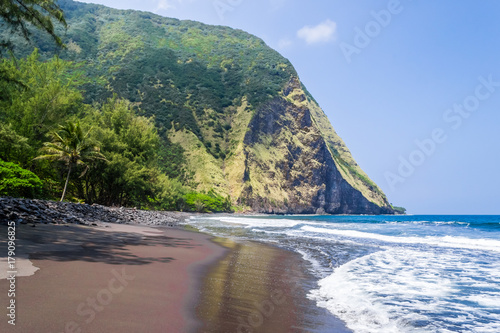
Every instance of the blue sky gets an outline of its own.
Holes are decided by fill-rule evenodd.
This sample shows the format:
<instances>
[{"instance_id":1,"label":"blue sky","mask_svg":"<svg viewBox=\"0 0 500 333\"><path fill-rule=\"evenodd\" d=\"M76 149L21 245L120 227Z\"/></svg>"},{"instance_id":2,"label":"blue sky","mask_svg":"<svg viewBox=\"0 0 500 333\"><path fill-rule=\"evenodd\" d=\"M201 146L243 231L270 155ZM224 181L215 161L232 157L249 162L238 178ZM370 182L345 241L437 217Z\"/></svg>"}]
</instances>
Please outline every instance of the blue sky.
<instances>
[{"instance_id":1,"label":"blue sky","mask_svg":"<svg viewBox=\"0 0 500 333\"><path fill-rule=\"evenodd\" d=\"M267 0L86 0L116 8L150 11L165 16L199 21L210 24L225 25L247 31L259 37L290 60L297 70L301 79L319 103L361 167L383 190L393 204L406 207L412 214L500 214L500 178L498 174L500 159L500 88L500 2L493 0L474 1L387 0L331 1Z\"/></svg>"}]
</instances>

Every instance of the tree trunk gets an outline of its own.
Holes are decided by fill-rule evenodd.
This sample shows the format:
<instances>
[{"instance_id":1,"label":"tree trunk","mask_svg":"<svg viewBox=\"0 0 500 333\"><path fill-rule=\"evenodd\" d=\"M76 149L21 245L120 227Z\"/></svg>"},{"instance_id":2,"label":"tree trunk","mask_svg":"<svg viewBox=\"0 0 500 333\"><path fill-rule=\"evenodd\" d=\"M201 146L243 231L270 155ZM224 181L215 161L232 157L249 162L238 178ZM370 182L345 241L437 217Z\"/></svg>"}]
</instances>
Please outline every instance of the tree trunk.
<instances>
[{"instance_id":1,"label":"tree trunk","mask_svg":"<svg viewBox=\"0 0 500 333\"><path fill-rule=\"evenodd\" d=\"M71 170L71 165L70 163L67 176L63 192L62 196L60 200L62 202L66 193L67 188L70 176Z\"/></svg>"}]
</instances>

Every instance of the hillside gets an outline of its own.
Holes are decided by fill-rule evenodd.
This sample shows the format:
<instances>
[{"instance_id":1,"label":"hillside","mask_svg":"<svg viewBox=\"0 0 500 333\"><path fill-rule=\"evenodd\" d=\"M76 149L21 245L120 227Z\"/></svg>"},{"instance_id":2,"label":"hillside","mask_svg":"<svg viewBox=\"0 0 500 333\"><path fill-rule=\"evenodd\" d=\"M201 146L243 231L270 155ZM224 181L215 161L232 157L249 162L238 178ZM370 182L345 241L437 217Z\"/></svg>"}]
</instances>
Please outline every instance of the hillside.
<instances>
[{"instance_id":1,"label":"hillside","mask_svg":"<svg viewBox=\"0 0 500 333\"><path fill-rule=\"evenodd\" d=\"M116 10L102 6L64 0L59 2L66 16L69 29L59 31L67 48L59 51L48 38L34 30L36 44L43 58L47 59L57 54L63 59L84 63L83 70L90 81L84 85L84 98L87 103L101 102L115 94L130 101L141 115L154 116L156 126L164 142L178 155L164 161L165 164L180 163L186 171L188 182L199 191L213 191L222 195L229 195L234 204L247 206L258 212L356 214L394 213L382 192L359 167L319 106L301 82L292 64L260 39L245 32L225 27L167 18L145 12ZM33 46L19 39L16 43L16 55L25 56L31 53Z\"/></svg>"}]
</instances>

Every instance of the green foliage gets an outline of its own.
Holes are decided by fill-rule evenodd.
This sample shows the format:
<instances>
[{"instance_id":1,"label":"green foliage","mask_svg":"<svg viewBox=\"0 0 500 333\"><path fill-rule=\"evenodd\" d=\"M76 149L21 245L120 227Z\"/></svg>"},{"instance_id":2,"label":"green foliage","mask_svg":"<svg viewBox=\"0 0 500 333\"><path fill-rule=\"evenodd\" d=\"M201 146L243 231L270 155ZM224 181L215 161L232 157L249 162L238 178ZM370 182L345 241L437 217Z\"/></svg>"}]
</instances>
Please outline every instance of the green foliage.
<instances>
[{"instance_id":1,"label":"green foliage","mask_svg":"<svg viewBox=\"0 0 500 333\"><path fill-rule=\"evenodd\" d=\"M160 163L169 163L168 158L174 159L171 149L176 149L177 145L170 145L161 140L154 123L154 119L143 116L137 115L129 101L119 99L115 96L102 105L88 111L83 121L94 126L94 137L100 144L102 153L106 156L107 162L97 161L90 172L86 175L83 183L78 185L80 196L90 203L95 202L108 205L122 205L171 210L178 209L179 205L186 190L179 180L167 175L176 172L176 165L171 168L161 167Z\"/></svg>"},{"instance_id":2,"label":"green foliage","mask_svg":"<svg viewBox=\"0 0 500 333\"><path fill-rule=\"evenodd\" d=\"M173 143L167 138L165 138L160 141L160 146L158 152L158 165L161 171L167 176L171 178L177 178L182 181L186 183L193 177L189 174L186 169L186 160L184 154L184 149L178 144Z\"/></svg>"},{"instance_id":3,"label":"green foliage","mask_svg":"<svg viewBox=\"0 0 500 333\"><path fill-rule=\"evenodd\" d=\"M28 139L24 137L17 134L13 128L11 124L0 123L0 159L8 161L17 161L22 163L26 163L27 161L25 157L31 155L32 148L28 143Z\"/></svg>"},{"instance_id":4,"label":"green foliage","mask_svg":"<svg viewBox=\"0 0 500 333\"><path fill-rule=\"evenodd\" d=\"M54 20L66 26L66 22L64 18L62 10L54 0L2 0L0 3L0 14L2 30L6 28L11 32L20 32L25 39L30 39L31 33L30 26L34 26L50 35L57 45L62 46L62 42L60 38L56 33L53 22ZM0 40L0 56L3 48L12 46L9 40Z\"/></svg>"},{"instance_id":5,"label":"green foliage","mask_svg":"<svg viewBox=\"0 0 500 333\"><path fill-rule=\"evenodd\" d=\"M406 208L403 207L393 206L392 207L396 213L401 215L405 215L407 211Z\"/></svg>"},{"instance_id":6,"label":"green foliage","mask_svg":"<svg viewBox=\"0 0 500 333\"><path fill-rule=\"evenodd\" d=\"M52 41L37 30L31 31L32 37L40 51L32 54L32 46L13 36L9 36L16 45L16 56L28 56L18 61L5 59L2 66L25 86L9 85L2 120L12 124L12 129L17 135L27 138L33 155L46 139L48 133L68 119L80 119L83 126L94 127L94 138L109 162L95 161L90 172L80 179L72 178L69 189L73 195L90 203L95 202L111 205L157 206L182 208L185 204L186 186L196 186L192 183L193 175L188 172L185 153L180 144L170 142L168 135L170 129L186 129L192 132L216 159L223 160L232 153L227 145L233 128L232 117L244 99L250 112L278 95L295 71L289 62L258 38L242 31L224 27L166 18L152 14L132 11L120 11L96 5L60 0L58 4L65 14L68 28L63 41L68 47L62 50L54 47ZM41 174L48 179L61 181L62 169L49 170L44 164L37 164ZM199 199L198 210L222 209L222 204L212 202L204 197Z\"/></svg>"},{"instance_id":7,"label":"green foliage","mask_svg":"<svg viewBox=\"0 0 500 333\"><path fill-rule=\"evenodd\" d=\"M191 211L202 212L233 212L231 202L229 197L225 197L218 195L212 190L207 193L208 194L193 192L187 193L184 197L185 202L188 207Z\"/></svg>"},{"instance_id":8,"label":"green foliage","mask_svg":"<svg viewBox=\"0 0 500 333\"><path fill-rule=\"evenodd\" d=\"M165 210L185 210L185 201L184 196L188 190L179 180L170 178L166 175L160 174L157 179L155 183L156 187L155 191L156 195L154 198L150 198L150 204L154 207L158 209Z\"/></svg>"},{"instance_id":9,"label":"green foliage","mask_svg":"<svg viewBox=\"0 0 500 333\"><path fill-rule=\"evenodd\" d=\"M94 134L95 139L100 142L101 150L107 161L98 161L85 179L86 183L82 191L87 202L97 202L109 205L139 205L143 202L148 202L147 198L154 195L153 179L159 171L155 168L160 140L152 119L136 115L129 102L125 100L120 100L114 97L100 107L92 110L83 118L84 123L93 125L95 129Z\"/></svg>"},{"instance_id":10,"label":"green foliage","mask_svg":"<svg viewBox=\"0 0 500 333\"><path fill-rule=\"evenodd\" d=\"M61 58L85 62L85 72L94 81L84 84L86 103L104 102L115 93L121 98L126 99L139 106L146 116L154 116L157 127L161 133L173 126L189 129L202 141L209 140L201 129L207 110L212 110L221 115L227 114L229 108L234 107L245 97L253 110L277 95L295 72L289 61L267 46L262 40L243 31L220 26L210 26L190 21L181 21L141 12L116 10L97 5L77 3L69 0L62 0L58 2L67 17L68 27L64 42L68 45L67 49L60 51L47 46L46 37L39 35L36 40L44 58L49 58L57 53ZM26 55L31 52L29 46L19 45L17 55ZM226 125L224 117L213 117L217 125Z\"/></svg>"},{"instance_id":11,"label":"green foliage","mask_svg":"<svg viewBox=\"0 0 500 333\"><path fill-rule=\"evenodd\" d=\"M162 209L181 209L185 206L183 197L187 190L177 178L187 181L189 176L185 171L185 160L180 145L171 143L167 138L161 139L152 117L138 115L131 102L113 97L103 104L88 105L82 104L82 95L78 89L82 81L77 66L56 57L42 63L36 49L27 59L4 59L0 66L25 86L3 85L6 98L0 102L0 158L37 169L43 177L48 196L63 192L63 198L68 191L71 198L111 205L123 205ZM42 154L35 164L30 163L39 149ZM93 126L93 134L90 138L90 130ZM102 147L102 154L97 147Z\"/></svg>"},{"instance_id":12,"label":"green foliage","mask_svg":"<svg viewBox=\"0 0 500 333\"><path fill-rule=\"evenodd\" d=\"M81 84L81 76L77 66L70 62L54 57L44 62L40 61L39 52L35 49L26 59L17 59L13 58L0 60L0 71L6 72L12 81L0 80L0 91L2 95L0 99L0 157L7 161L16 163L35 172L44 181L45 193L51 198L62 189L53 185L60 182L60 175L66 171L47 162L41 162L35 164L31 161L37 156L37 152L50 137L49 133L56 129L73 115L80 113L83 107L82 100L82 95L78 88Z\"/></svg>"},{"instance_id":13,"label":"green foliage","mask_svg":"<svg viewBox=\"0 0 500 333\"><path fill-rule=\"evenodd\" d=\"M0 196L9 196L27 198L31 198L40 197L42 190L42 183L38 176L28 170L22 168L17 164L0 160Z\"/></svg>"},{"instance_id":14,"label":"green foliage","mask_svg":"<svg viewBox=\"0 0 500 333\"><path fill-rule=\"evenodd\" d=\"M13 130L19 135L27 138L29 144L42 141L46 134L63 122L67 116L77 113L81 107L82 95L78 88L82 84L80 72L73 63L54 57L48 61L44 62L39 61L38 49L25 59L3 59L0 65L0 69L8 73L14 79L23 84L21 86L0 82L5 95L4 101L0 101L0 118L3 122L11 124Z\"/></svg>"}]
</instances>

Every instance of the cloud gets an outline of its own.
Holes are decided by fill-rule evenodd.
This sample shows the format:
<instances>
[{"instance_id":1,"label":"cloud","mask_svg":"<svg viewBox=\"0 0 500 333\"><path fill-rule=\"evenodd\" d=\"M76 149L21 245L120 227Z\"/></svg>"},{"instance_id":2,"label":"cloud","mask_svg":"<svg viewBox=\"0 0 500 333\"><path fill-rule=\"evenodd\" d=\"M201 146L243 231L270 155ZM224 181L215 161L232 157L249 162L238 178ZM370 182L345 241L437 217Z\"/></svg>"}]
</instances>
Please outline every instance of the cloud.
<instances>
[{"instance_id":1,"label":"cloud","mask_svg":"<svg viewBox=\"0 0 500 333\"><path fill-rule=\"evenodd\" d=\"M313 27L309 26L305 26L297 32L297 36L301 39L305 40L307 44L311 44L322 43L328 42L334 39L337 27L336 23L330 20L327 20Z\"/></svg>"}]
</instances>

